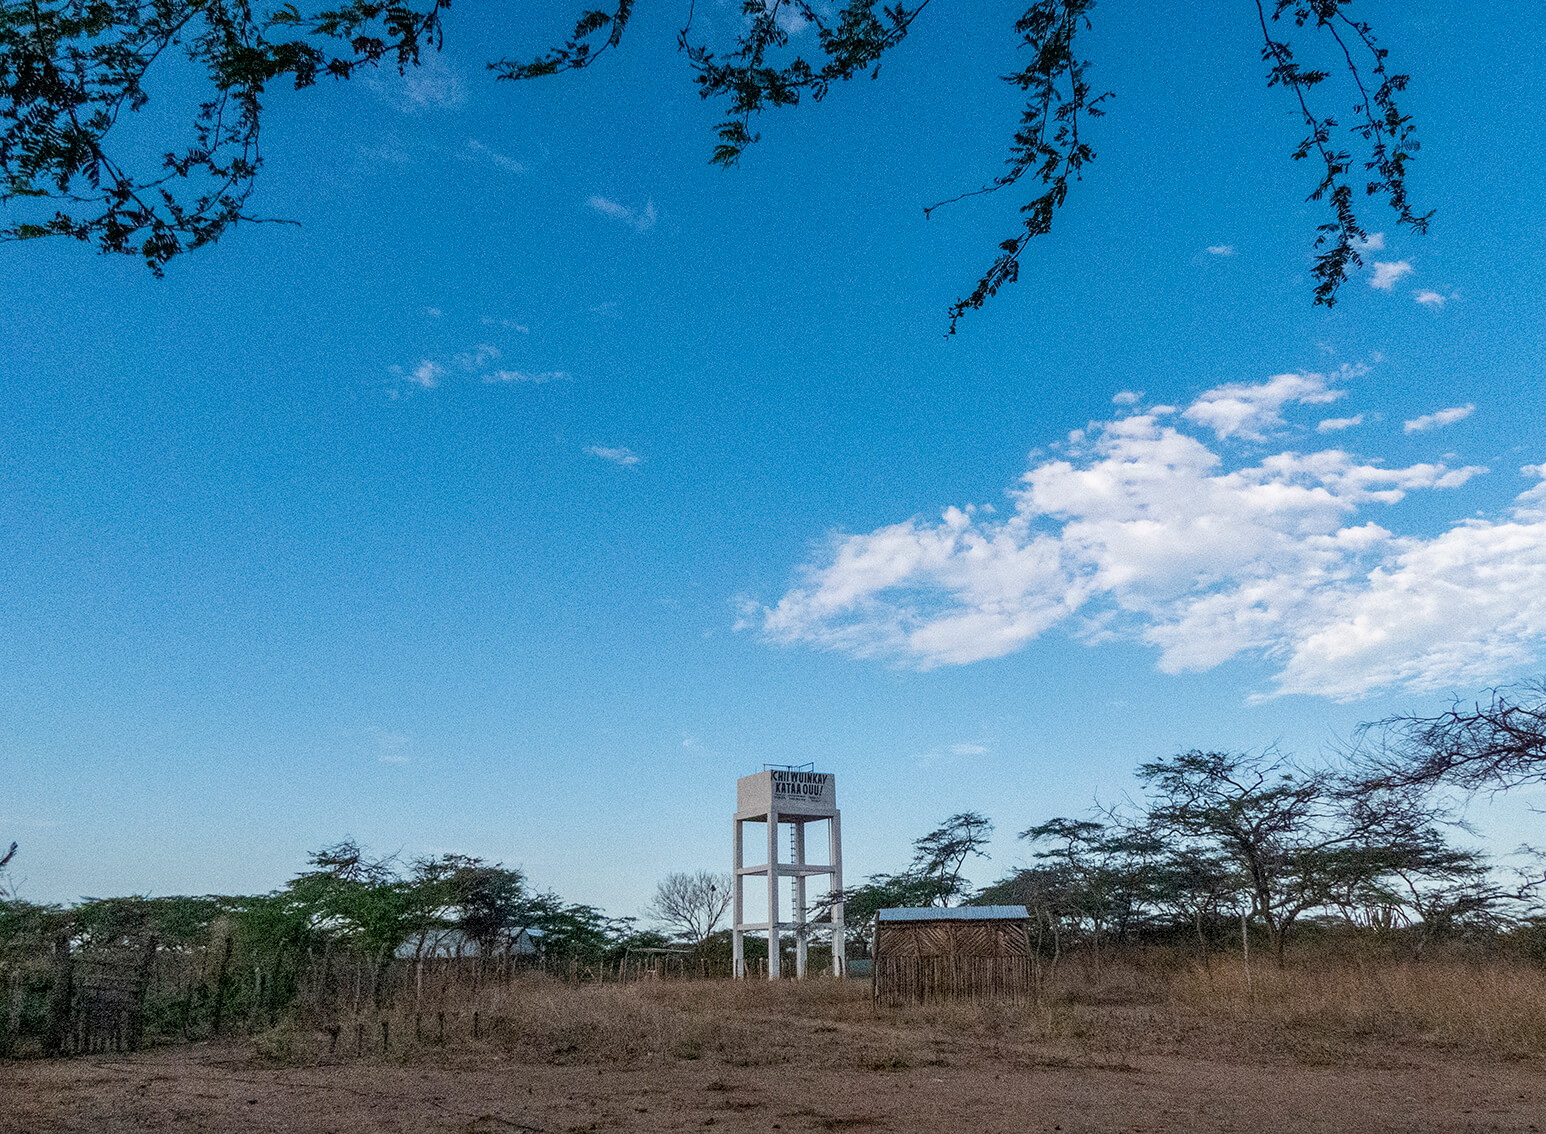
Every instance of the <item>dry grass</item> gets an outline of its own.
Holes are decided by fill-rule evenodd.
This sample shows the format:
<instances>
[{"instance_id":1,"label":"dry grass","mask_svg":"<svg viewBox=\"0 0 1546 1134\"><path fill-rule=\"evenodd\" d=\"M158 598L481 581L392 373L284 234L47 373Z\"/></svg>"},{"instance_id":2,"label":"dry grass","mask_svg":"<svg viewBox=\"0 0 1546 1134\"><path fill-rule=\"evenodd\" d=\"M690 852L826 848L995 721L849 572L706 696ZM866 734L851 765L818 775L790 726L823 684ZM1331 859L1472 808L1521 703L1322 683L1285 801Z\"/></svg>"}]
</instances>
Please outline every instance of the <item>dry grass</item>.
<instances>
[{"instance_id":1,"label":"dry grass","mask_svg":"<svg viewBox=\"0 0 1546 1134\"><path fill-rule=\"evenodd\" d=\"M1254 965L1249 986L1238 959L1203 965L1162 958L1135 962L1065 965L1048 977L1035 1001L1018 1004L947 1001L877 1011L865 982L671 981L579 986L537 976L450 999L441 1005L344 1018L335 1047L325 1031L289 1023L257 1039L259 1052L276 1062L299 1063L359 1058L402 1060L492 1058L528 1063L587 1064L706 1060L733 1066L799 1063L880 1071L949 1063L982 1051L1037 1063L1076 1057L1112 1064L1143 1051L1198 1055L1214 1051L1247 1059L1281 1056L1308 1062L1332 1061L1360 1048L1454 1047L1485 1058L1515 1058L1546 1053L1546 969L1511 962L1306 960L1284 969ZM386 1019L390 1041L383 1055L379 1025Z\"/></svg>"},{"instance_id":2,"label":"dry grass","mask_svg":"<svg viewBox=\"0 0 1546 1134\"><path fill-rule=\"evenodd\" d=\"M1504 1057L1546 1052L1546 969L1504 961L1350 962L1302 964L1283 969L1271 965L1253 971L1249 987L1241 965L1184 972L1171 982L1171 1000L1196 1014L1224 1018L1256 1028L1345 1039L1365 1038L1468 1048Z\"/></svg>"}]
</instances>

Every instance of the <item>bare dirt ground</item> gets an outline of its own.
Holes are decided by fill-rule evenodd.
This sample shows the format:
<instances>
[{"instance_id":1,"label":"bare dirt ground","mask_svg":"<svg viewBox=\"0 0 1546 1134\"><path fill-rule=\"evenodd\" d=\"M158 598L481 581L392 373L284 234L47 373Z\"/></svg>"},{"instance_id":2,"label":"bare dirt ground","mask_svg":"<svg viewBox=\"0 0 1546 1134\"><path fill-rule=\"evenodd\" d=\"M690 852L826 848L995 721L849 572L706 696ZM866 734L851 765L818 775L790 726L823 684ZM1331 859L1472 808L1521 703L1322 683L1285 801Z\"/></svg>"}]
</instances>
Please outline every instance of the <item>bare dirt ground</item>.
<instances>
[{"instance_id":1,"label":"bare dirt ground","mask_svg":"<svg viewBox=\"0 0 1546 1134\"><path fill-rule=\"evenodd\" d=\"M1099 1052L1058 1043L1022 1043L967 1037L910 1060L878 1048L836 1047L815 1035L810 1045L784 1040L778 1062L758 1063L708 1052L691 1059L658 1054L623 1062L546 1063L494 1047L283 1066L260 1057L249 1043L203 1044L130 1055L0 1064L0 1132L210 1131L215 1132L539 1132L741 1130L828 1131L855 1128L902 1132L1091 1131L1337 1131L1534 1131L1546 1129L1546 1062L1537 1057L1501 1061L1459 1051L1373 1044L1272 1054L1218 1049Z\"/></svg>"}]
</instances>

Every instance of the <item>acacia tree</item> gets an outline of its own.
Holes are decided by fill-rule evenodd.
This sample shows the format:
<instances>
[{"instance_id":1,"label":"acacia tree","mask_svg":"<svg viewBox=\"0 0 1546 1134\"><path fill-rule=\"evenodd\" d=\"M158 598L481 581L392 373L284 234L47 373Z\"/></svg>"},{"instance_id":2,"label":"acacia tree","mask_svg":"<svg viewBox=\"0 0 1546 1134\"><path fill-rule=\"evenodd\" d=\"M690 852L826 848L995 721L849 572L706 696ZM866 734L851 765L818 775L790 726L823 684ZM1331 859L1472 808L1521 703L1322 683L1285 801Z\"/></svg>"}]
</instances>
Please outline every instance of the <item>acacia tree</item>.
<instances>
[{"instance_id":1,"label":"acacia tree","mask_svg":"<svg viewBox=\"0 0 1546 1134\"><path fill-rule=\"evenodd\" d=\"M941 826L914 841L914 857L908 873L934 883L937 904L946 905L965 894L969 887L961 874L968 857L988 857L986 848L995 827L987 818L976 812L964 812L951 816Z\"/></svg>"},{"instance_id":2,"label":"acacia tree","mask_svg":"<svg viewBox=\"0 0 1546 1134\"><path fill-rule=\"evenodd\" d=\"M697 947L701 946L714 932L727 910L732 899L732 886L730 876L701 870L695 873L671 873L658 884L656 892L647 910L648 914Z\"/></svg>"},{"instance_id":3,"label":"acacia tree","mask_svg":"<svg viewBox=\"0 0 1546 1134\"><path fill-rule=\"evenodd\" d=\"M1151 791L1147 821L1151 828L1180 840L1214 845L1242 875L1251 918L1261 920L1278 963L1282 965L1288 933L1303 914L1329 904L1347 863L1346 851L1366 848L1358 832L1338 823L1336 783L1327 772L1299 769L1270 750L1257 755L1194 751L1140 765L1139 774ZM1360 864L1365 872L1377 871L1382 863L1367 859Z\"/></svg>"},{"instance_id":4,"label":"acacia tree","mask_svg":"<svg viewBox=\"0 0 1546 1134\"><path fill-rule=\"evenodd\" d=\"M0 0L0 203L36 201L44 208L0 229L0 241L62 236L93 243L103 252L137 255L156 273L175 255L217 240L232 224L255 220L247 204L259 169L263 94L276 81L307 89L323 77L341 80L384 62L405 71L442 46L449 0L334 0L318 9L287 1L266 12L244 0ZM1256 5L1266 83L1287 93L1306 133L1291 155L1318 168L1308 199L1330 209L1315 237L1314 302L1332 306L1367 234L1355 208L1357 181L1367 196L1383 196L1400 224L1425 232L1430 214L1413 212L1406 189L1406 171L1418 148L1412 122L1396 103L1410 77L1387 69L1387 52L1368 23L1348 15L1354 0L1235 0ZM796 0L741 0L742 20L726 40L710 40L695 27L691 0L677 41L700 95L726 107L709 160L731 168L760 137L752 128L766 111L824 99L834 84L880 72L881 60L909 37L931 0L847 0L839 6ZM1112 91L1096 92L1082 45L1092 26L1093 0L1031 0L1011 30L1028 63L1005 77L1026 99L1003 169L983 184L926 209L1019 188L1021 222L968 293L950 306L949 329L1018 277L1021 255L1031 239L1049 232L1056 212L1095 155L1089 135ZM202 73L206 97L183 137L163 137L151 172L136 172L134 155L116 151L112 131L124 115L147 108L147 74L162 57L180 52ZM530 80L588 68L621 43L635 0L611 0L612 7L583 11L567 41L533 57L496 59L487 66L498 80ZM1283 28L1309 31L1334 61L1326 68L1302 65ZM1339 124L1316 100L1337 74L1352 105L1351 119Z\"/></svg>"}]
</instances>

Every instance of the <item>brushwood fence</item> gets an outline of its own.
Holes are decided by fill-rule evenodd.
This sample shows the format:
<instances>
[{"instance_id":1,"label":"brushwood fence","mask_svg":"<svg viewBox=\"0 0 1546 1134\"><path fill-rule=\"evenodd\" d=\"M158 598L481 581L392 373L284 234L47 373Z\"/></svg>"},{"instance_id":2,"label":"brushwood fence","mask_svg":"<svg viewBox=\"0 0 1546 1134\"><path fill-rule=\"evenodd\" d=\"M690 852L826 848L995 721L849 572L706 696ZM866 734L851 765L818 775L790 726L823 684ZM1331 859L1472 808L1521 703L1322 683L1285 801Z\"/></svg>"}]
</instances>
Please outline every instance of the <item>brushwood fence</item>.
<instances>
[{"instance_id":1,"label":"brushwood fence","mask_svg":"<svg viewBox=\"0 0 1546 1134\"><path fill-rule=\"evenodd\" d=\"M229 935L204 945L167 946L153 938L83 948L64 937L26 955L0 958L0 1058L133 1051L145 1044L202 1040L223 1035L263 1033L287 1017L331 1034L335 1048L364 1050L388 1043L386 1016L410 1020L417 1038L444 1038L449 1030L479 1031L476 1006L483 992L506 988L535 974L572 983L707 979L729 977L728 963L674 951L658 951L603 958L517 954L368 958L329 949L252 954L241 950Z\"/></svg>"},{"instance_id":2,"label":"brushwood fence","mask_svg":"<svg viewBox=\"0 0 1546 1134\"><path fill-rule=\"evenodd\" d=\"M942 999L998 999L1019 1002L1031 996L1034 990L1033 961L1027 956L980 957L947 956L885 957L876 961L872 970L876 1002L894 1007L909 1002L923 1002Z\"/></svg>"}]
</instances>

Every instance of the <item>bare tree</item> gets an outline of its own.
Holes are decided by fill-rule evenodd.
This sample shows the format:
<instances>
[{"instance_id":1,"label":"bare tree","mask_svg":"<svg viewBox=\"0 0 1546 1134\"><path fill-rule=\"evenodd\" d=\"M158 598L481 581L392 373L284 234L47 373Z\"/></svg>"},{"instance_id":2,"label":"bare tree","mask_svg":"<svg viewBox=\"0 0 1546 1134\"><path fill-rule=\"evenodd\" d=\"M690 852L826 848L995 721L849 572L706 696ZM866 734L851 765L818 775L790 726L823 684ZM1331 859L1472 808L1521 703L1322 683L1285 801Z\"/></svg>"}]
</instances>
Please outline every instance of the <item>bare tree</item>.
<instances>
[{"instance_id":1,"label":"bare tree","mask_svg":"<svg viewBox=\"0 0 1546 1134\"><path fill-rule=\"evenodd\" d=\"M1359 788L1373 792L1449 785L1465 791L1496 790L1546 782L1546 681L1536 681L1490 691L1490 703L1454 704L1449 711L1433 717L1397 716L1362 726L1351 756L1365 770Z\"/></svg>"},{"instance_id":2,"label":"bare tree","mask_svg":"<svg viewBox=\"0 0 1546 1134\"><path fill-rule=\"evenodd\" d=\"M15 897L15 887L10 878L8 868L10 863L14 858L18 849L18 842L13 841L4 855L0 857L0 901L6 901Z\"/></svg>"},{"instance_id":3,"label":"bare tree","mask_svg":"<svg viewBox=\"0 0 1546 1134\"><path fill-rule=\"evenodd\" d=\"M728 909L732 895L730 876L701 870L694 873L671 873L659 883L656 893L646 910L648 915L662 923L677 935L690 941L695 946L701 945L715 930Z\"/></svg>"}]
</instances>

